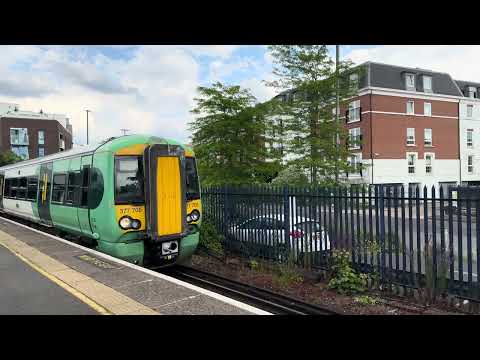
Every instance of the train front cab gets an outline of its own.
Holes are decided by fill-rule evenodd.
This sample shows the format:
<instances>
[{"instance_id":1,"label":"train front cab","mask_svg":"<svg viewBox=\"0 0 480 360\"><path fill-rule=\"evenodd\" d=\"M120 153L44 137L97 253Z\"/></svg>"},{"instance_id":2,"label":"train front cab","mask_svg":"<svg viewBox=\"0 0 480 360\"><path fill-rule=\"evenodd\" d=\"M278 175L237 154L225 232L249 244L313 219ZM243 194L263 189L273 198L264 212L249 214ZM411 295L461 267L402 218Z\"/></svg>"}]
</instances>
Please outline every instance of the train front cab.
<instances>
[{"instance_id":1,"label":"train front cab","mask_svg":"<svg viewBox=\"0 0 480 360\"><path fill-rule=\"evenodd\" d=\"M115 163L116 179L124 171L128 171L130 167L135 168L138 174L137 179L143 178L143 191L135 194L136 187L132 185L132 190L123 201L116 201L116 217L118 226L126 233L131 232L144 235L142 243L131 242L128 254L119 255L127 260L145 265L154 265L165 266L177 263L183 263L191 257L197 246L199 238L198 227L201 221L201 204L195 160L192 152L177 145L156 144L145 147L141 156L123 156L117 154Z\"/></svg>"}]
</instances>

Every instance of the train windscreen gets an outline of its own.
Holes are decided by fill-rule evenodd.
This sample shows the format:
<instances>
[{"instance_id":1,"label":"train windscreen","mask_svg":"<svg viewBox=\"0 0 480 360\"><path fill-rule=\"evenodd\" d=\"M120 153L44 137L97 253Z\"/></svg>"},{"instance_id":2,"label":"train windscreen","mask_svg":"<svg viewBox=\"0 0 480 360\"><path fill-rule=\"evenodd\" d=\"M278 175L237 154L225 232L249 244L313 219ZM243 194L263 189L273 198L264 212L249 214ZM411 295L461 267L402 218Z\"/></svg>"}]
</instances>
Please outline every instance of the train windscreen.
<instances>
[{"instance_id":1,"label":"train windscreen","mask_svg":"<svg viewBox=\"0 0 480 360\"><path fill-rule=\"evenodd\" d=\"M186 194L187 200L192 200L199 199L200 197L199 183L198 178L196 166L195 158L187 157L186 160L185 174L186 176Z\"/></svg>"}]
</instances>

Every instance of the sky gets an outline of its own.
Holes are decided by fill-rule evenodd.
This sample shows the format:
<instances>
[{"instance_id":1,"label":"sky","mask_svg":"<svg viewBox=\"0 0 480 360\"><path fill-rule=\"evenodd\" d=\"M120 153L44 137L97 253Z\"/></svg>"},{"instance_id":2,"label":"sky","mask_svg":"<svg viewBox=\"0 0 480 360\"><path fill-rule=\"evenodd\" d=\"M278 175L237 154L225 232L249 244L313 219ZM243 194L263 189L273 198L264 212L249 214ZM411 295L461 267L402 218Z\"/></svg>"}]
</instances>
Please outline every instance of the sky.
<instances>
[{"instance_id":1,"label":"sky","mask_svg":"<svg viewBox=\"0 0 480 360\"><path fill-rule=\"evenodd\" d=\"M86 144L86 109L92 110L89 116L90 143L94 143L112 136L122 135L120 129L129 129L131 133L142 133L172 138L182 142L190 142L188 123L195 120L190 111L194 106L198 86L207 86L216 81L249 88L258 101L265 101L276 95L276 90L265 85L263 80L272 80L272 59L265 45L192 45L116 46L0 46L0 102L10 102L19 104L22 110L66 114L73 126L74 144ZM476 65L480 56L480 46L411 46L341 45L341 59L349 59L358 64L368 60L397 65L421 68L450 73L454 79L480 82L480 67ZM334 47L330 46L332 57Z\"/></svg>"}]
</instances>

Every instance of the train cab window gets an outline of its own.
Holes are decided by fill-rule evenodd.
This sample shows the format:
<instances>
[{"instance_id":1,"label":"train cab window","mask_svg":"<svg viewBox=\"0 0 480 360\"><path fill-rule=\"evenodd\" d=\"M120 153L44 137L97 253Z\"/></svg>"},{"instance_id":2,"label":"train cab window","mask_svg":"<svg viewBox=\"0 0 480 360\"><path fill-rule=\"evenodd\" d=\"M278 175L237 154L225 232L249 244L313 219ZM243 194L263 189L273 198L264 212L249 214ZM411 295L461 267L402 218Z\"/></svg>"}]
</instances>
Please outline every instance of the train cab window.
<instances>
[{"instance_id":1,"label":"train cab window","mask_svg":"<svg viewBox=\"0 0 480 360\"><path fill-rule=\"evenodd\" d=\"M35 201L37 197L38 183L38 177L34 176L36 177L28 177L27 192L27 200Z\"/></svg>"},{"instance_id":2,"label":"train cab window","mask_svg":"<svg viewBox=\"0 0 480 360\"><path fill-rule=\"evenodd\" d=\"M136 156L132 157L117 157L115 165L116 172L115 181L115 200L117 204L140 204L145 202L144 197L144 183L142 157Z\"/></svg>"},{"instance_id":3,"label":"train cab window","mask_svg":"<svg viewBox=\"0 0 480 360\"><path fill-rule=\"evenodd\" d=\"M187 200L192 200L200 198L200 194L199 185L196 167L195 159L187 156L185 165L186 185L186 194Z\"/></svg>"},{"instance_id":4,"label":"train cab window","mask_svg":"<svg viewBox=\"0 0 480 360\"><path fill-rule=\"evenodd\" d=\"M63 203L65 198L66 188L66 181L67 177L66 174L55 174L53 178L52 198L51 201L57 203Z\"/></svg>"}]
</instances>

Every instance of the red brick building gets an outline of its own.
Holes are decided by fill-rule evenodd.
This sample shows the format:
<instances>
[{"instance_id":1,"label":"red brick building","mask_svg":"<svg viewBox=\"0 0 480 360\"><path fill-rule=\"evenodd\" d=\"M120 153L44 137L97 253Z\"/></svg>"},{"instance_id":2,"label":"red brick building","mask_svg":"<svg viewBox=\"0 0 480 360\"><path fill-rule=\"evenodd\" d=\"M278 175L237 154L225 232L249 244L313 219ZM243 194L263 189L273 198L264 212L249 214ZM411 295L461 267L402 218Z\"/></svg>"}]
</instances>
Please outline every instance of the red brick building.
<instances>
[{"instance_id":1,"label":"red brick building","mask_svg":"<svg viewBox=\"0 0 480 360\"><path fill-rule=\"evenodd\" d=\"M17 104L10 104L0 103L0 151L10 150L25 159L31 159L71 149L72 147L72 127L65 115L55 114L49 114L42 112L36 113L28 111L21 111Z\"/></svg>"}]
</instances>

